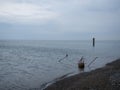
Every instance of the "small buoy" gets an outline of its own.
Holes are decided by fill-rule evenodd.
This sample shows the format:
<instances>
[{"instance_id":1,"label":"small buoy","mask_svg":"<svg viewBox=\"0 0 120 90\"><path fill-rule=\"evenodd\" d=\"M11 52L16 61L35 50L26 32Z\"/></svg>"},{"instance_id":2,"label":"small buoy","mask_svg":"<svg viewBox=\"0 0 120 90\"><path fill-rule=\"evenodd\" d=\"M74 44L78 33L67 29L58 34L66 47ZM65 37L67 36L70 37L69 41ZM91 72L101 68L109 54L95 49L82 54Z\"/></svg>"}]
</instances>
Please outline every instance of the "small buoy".
<instances>
[{"instance_id":1,"label":"small buoy","mask_svg":"<svg viewBox=\"0 0 120 90\"><path fill-rule=\"evenodd\" d=\"M85 67L84 63L78 63L78 68L84 69L83 68Z\"/></svg>"},{"instance_id":2,"label":"small buoy","mask_svg":"<svg viewBox=\"0 0 120 90\"><path fill-rule=\"evenodd\" d=\"M85 66L84 61L83 55L78 63L78 68L83 69L84 69Z\"/></svg>"},{"instance_id":3,"label":"small buoy","mask_svg":"<svg viewBox=\"0 0 120 90\"><path fill-rule=\"evenodd\" d=\"M66 57L68 57L68 54L66 54Z\"/></svg>"}]
</instances>

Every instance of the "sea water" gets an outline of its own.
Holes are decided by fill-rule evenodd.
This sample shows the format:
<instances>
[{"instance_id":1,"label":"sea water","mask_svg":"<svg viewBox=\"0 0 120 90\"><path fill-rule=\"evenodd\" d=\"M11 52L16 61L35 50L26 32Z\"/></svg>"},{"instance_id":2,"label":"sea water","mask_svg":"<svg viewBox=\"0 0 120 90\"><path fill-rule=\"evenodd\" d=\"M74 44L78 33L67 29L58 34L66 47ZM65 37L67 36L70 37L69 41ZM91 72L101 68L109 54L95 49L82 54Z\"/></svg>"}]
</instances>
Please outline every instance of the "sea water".
<instances>
[{"instance_id":1,"label":"sea water","mask_svg":"<svg viewBox=\"0 0 120 90\"><path fill-rule=\"evenodd\" d=\"M42 41L36 40L9 40L1 40L0 43L0 90L41 90L44 86L47 83L57 79L58 78L67 75L71 74L75 74L83 72L78 69L78 63L80 59L83 55L84 58L85 66L84 72L90 71L103 66L107 63L108 63L118 58L120 58L120 41L96 41L96 44L94 48L92 45L92 41L74 41L76 40L72 41L63 40L65 41L60 40L56 41L52 40L40 40ZM97 59L93 62L92 62L95 58ZM66 54L68 54L68 57L66 57Z\"/></svg>"}]
</instances>

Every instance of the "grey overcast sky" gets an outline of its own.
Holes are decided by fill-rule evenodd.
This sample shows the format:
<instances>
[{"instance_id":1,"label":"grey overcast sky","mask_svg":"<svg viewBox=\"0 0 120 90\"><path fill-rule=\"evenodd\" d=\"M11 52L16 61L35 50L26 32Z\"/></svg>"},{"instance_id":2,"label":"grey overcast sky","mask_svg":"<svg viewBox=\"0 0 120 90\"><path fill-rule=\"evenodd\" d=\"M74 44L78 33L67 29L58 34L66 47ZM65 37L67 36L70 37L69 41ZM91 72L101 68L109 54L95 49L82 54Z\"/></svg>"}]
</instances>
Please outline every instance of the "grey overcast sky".
<instances>
[{"instance_id":1,"label":"grey overcast sky","mask_svg":"<svg viewBox=\"0 0 120 90\"><path fill-rule=\"evenodd\" d=\"M95 37L100 40L120 40L120 0L0 0L0 39L6 39L33 40L88 40L92 38L93 37Z\"/></svg>"}]
</instances>

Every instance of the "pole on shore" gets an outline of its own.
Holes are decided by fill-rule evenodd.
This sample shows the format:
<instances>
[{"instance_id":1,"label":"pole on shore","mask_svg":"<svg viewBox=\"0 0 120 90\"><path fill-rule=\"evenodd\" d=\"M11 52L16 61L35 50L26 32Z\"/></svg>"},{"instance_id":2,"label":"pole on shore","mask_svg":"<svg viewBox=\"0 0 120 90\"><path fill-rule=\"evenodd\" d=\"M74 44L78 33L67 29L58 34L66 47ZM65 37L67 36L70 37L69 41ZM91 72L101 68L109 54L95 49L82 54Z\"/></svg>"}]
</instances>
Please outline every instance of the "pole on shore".
<instances>
[{"instance_id":1,"label":"pole on shore","mask_svg":"<svg viewBox=\"0 0 120 90\"><path fill-rule=\"evenodd\" d=\"M95 45L95 38L93 36L93 48Z\"/></svg>"}]
</instances>

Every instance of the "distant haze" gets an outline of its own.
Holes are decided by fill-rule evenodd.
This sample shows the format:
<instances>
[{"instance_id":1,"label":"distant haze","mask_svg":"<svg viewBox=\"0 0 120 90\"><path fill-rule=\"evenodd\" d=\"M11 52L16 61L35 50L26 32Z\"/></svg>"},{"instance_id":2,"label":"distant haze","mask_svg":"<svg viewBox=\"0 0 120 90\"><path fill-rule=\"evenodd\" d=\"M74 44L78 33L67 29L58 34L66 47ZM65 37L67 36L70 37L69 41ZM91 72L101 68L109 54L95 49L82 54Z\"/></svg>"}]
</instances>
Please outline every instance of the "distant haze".
<instances>
[{"instance_id":1,"label":"distant haze","mask_svg":"<svg viewBox=\"0 0 120 90\"><path fill-rule=\"evenodd\" d=\"M99 40L120 40L120 0L0 0L0 40L88 40L92 38L93 37L97 38Z\"/></svg>"}]
</instances>

